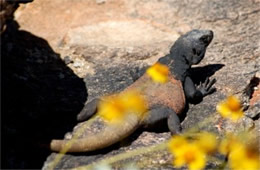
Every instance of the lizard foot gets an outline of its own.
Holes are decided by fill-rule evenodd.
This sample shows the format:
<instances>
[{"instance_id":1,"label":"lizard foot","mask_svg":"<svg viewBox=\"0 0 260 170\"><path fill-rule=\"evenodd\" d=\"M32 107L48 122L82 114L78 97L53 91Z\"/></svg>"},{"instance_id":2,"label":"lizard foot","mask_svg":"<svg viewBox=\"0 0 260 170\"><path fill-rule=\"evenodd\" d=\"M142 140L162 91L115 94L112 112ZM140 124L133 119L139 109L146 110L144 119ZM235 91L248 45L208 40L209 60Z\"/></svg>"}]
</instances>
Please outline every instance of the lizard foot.
<instances>
[{"instance_id":1,"label":"lizard foot","mask_svg":"<svg viewBox=\"0 0 260 170\"><path fill-rule=\"evenodd\" d=\"M199 87L198 85L198 90L202 93L203 97L210 94L214 93L216 90L216 88L215 87L211 87L216 83L216 79L215 78L211 80L209 80L208 76L206 80L204 83L200 83Z\"/></svg>"}]
</instances>

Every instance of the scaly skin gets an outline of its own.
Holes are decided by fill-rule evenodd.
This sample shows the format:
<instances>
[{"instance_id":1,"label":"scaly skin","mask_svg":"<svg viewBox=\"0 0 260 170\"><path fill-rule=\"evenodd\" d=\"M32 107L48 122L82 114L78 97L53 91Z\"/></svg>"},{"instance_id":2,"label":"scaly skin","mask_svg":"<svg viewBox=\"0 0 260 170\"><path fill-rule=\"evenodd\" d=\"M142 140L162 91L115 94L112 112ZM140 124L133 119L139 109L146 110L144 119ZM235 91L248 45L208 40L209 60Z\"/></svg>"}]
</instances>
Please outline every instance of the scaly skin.
<instances>
[{"instance_id":1,"label":"scaly skin","mask_svg":"<svg viewBox=\"0 0 260 170\"><path fill-rule=\"evenodd\" d=\"M186 105L186 101L197 103L201 101L203 97L211 93L216 89L211 87L215 82L214 78L211 82L207 79L204 85L196 88L194 84L189 76L189 72L191 65L199 63L204 57L207 48L213 37L213 32L208 30L192 30L179 38L172 47L169 54L159 59L160 63L167 65L170 69L169 81L164 84L154 83L146 73L123 91L124 92L131 90L138 91L146 100L148 104L148 112L141 117L133 113L128 115L127 119L118 126L108 123L103 120L103 128L97 133L88 135L84 138L78 139L74 142L68 150L68 152L82 152L91 151L104 148L113 144L125 138L135 131L138 127L153 124L163 119L168 119L168 127L172 134L180 133L180 121L177 115L182 113ZM86 104L86 105L78 116L78 120L81 121L85 120L94 115L97 111L97 104L100 99L94 99ZM54 151L60 151L66 144L69 140L52 140L50 148ZM97 121L101 119L99 116L95 116L92 120Z\"/></svg>"}]
</instances>

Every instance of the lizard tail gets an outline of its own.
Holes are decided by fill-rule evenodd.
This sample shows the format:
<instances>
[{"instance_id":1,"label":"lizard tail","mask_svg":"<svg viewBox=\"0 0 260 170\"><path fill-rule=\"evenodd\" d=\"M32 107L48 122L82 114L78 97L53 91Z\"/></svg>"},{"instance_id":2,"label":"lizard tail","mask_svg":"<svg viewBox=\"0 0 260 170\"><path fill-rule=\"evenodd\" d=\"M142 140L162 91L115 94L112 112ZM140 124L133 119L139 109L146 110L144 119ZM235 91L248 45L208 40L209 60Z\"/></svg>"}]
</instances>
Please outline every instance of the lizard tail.
<instances>
[{"instance_id":1,"label":"lizard tail","mask_svg":"<svg viewBox=\"0 0 260 170\"><path fill-rule=\"evenodd\" d=\"M140 118L136 115L132 114L127 117L126 121L123 122L118 124L106 124L106 125L103 130L102 129L100 133L90 135L80 139L76 139L75 141L70 143L68 141L70 140L52 140L50 146L51 150L58 152L59 152L66 147L68 147L66 151L69 152L82 152L91 151L104 148L113 144L119 141L128 136L132 133L137 129L140 122Z\"/></svg>"}]
</instances>

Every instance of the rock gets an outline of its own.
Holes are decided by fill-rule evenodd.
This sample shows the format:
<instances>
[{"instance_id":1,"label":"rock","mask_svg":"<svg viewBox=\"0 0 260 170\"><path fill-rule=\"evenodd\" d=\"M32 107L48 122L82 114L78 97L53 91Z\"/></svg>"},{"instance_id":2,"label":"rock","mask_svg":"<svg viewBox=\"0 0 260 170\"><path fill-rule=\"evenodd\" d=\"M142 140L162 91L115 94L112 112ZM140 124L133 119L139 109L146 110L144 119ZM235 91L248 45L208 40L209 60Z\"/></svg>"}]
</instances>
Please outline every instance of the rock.
<instances>
[{"instance_id":1,"label":"rock","mask_svg":"<svg viewBox=\"0 0 260 170\"><path fill-rule=\"evenodd\" d=\"M3 101L2 116L3 123L1 124L2 128L1 134L3 138L3 147L1 151L1 168L6 169L40 169L48 154L49 156L48 146L50 139L56 136L62 135L75 125L75 113L80 111L87 97L87 90L82 79L75 75L71 69L67 67L61 59L59 54L55 52L50 46L47 41L33 34L26 31L19 30L19 24L14 20L8 20L9 24L6 28L5 32L1 35L1 60L3 63L1 76L4 81L2 83L2 97ZM5 1L6 3L15 4L17 5L19 1ZM56 125L57 120L65 126Z\"/></svg>"},{"instance_id":2,"label":"rock","mask_svg":"<svg viewBox=\"0 0 260 170\"><path fill-rule=\"evenodd\" d=\"M47 40L52 48L56 51L71 70L79 77L84 78L89 94L89 99L119 91L133 82L138 76L137 72L143 72L145 68L167 53L174 40L180 35L194 28L213 29L215 37L208 49L206 56L201 64L193 68L194 72L193 78L198 83L205 80L206 75L217 79L217 92L207 97L199 105L191 105L182 124L184 131L198 124L205 119L210 119L209 123L199 128L216 133L220 138L227 130L236 133L238 129L253 129L259 132L259 111L258 86L249 86L253 77L260 77L256 74L260 67L260 49L258 41L259 27L258 23L259 15L259 1L242 0L238 2L234 0L227 1L223 0L188 1L170 0L161 1L153 0L136 0L128 1L124 0L98 1L59 1L45 0L44 3L37 1L26 6L22 5L16 12L16 17L22 29L27 30ZM61 169L73 168L111 157L117 154L123 154L144 146L149 146L167 140L170 136L167 130L160 133L146 132L139 130L129 137L130 143L126 146L115 145L103 150L89 153L71 154L66 154L56 167ZM167 151L143 155L117 162L112 166L119 168L125 166L123 164L134 161L140 168L149 169L172 169L172 158ZM218 102L224 99L231 94L239 95L245 107L247 116L240 120L237 124L224 120L220 116L215 109ZM58 154L53 152L44 163L43 169L47 169ZM205 169L215 169L219 162L210 161ZM59 138L63 138L65 133L72 130L71 125ZM10 51L14 50L12 44L7 46ZM33 62L37 59L29 58L28 62ZM48 60L40 58L45 64ZM57 125L66 127L66 124L61 124ZM52 132L55 128L49 127ZM65 110L69 109L69 104ZM70 137L70 133L66 137Z\"/></svg>"},{"instance_id":3,"label":"rock","mask_svg":"<svg viewBox=\"0 0 260 170\"><path fill-rule=\"evenodd\" d=\"M248 109L245 113L245 115L251 118L252 119L258 119L260 115L260 100L257 101L259 102L255 104Z\"/></svg>"},{"instance_id":4,"label":"rock","mask_svg":"<svg viewBox=\"0 0 260 170\"><path fill-rule=\"evenodd\" d=\"M83 26L69 30L67 34L64 38L64 42L68 46L103 46L116 48L120 48L124 47L128 49L131 54L132 50L128 47L138 46L137 47L149 44L156 44L160 42L168 41L172 42L176 40L179 35L178 33L173 31L169 32L166 32L159 27L154 25L150 25L150 24L144 21L136 19L137 20L128 20L123 21L106 21L91 25Z\"/></svg>"},{"instance_id":5,"label":"rock","mask_svg":"<svg viewBox=\"0 0 260 170\"><path fill-rule=\"evenodd\" d=\"M34 1L32 0L0 0L0 4L1 8L0 17L1 22L0 23L0 35L5 31L7 26L7 22L8 22L12 21L14 17L13 15L15 11L19 6L19 3L26 3Z\"/></svg>"}]
</instances>

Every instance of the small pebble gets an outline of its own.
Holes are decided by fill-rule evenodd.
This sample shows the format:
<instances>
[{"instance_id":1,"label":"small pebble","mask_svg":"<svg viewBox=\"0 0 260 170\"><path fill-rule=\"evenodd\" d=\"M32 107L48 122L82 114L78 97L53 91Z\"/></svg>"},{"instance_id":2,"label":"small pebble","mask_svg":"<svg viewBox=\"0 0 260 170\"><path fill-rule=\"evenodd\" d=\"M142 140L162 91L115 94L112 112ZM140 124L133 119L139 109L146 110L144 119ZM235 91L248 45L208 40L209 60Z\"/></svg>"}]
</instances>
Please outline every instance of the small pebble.
<instances>
[{"instance_id":1,"label":"small pebble","mask_svg":"<svg viewBox=\"0 0 260 170\"><path fill-rule=\"evenodd\" d=\"M67 65L71 63L73 63L73 62L70 58L69 56L65 56L64 59L65 64Z\"/></svg>"},{"instance_id":2,"label":"small pebble","mask_svg":"<svg viewBox=\"0 0 260 170\"><path fill-rule=\"evenodd\" d=\"M98 4L102 4L106 2L106 0L96 0L97 5Z\"/></svg>"},{"instance_id":3,"label":"small pebble","mask_svg":"<svg viewBox=\"0 0 260 170\"><path fill-rule=\"evenodd\" d=\"M76 60L73 65L75 68L79 68L83 66L83 65L82 61L78 60Z\"/></svg>"}]
</instances>

